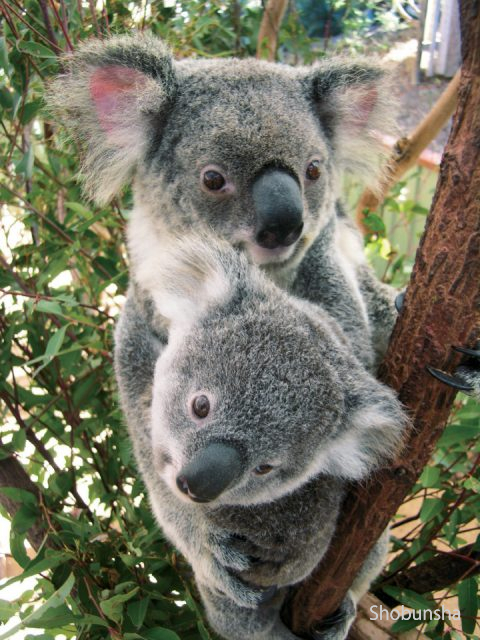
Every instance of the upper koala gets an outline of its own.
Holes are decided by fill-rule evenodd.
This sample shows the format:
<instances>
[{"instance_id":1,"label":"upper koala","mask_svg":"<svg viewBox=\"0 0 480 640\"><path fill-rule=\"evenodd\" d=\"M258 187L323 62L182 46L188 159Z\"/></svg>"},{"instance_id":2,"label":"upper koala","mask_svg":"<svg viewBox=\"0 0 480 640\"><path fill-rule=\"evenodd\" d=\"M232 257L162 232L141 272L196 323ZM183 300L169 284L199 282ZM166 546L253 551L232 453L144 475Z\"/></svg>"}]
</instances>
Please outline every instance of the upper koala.
<instances>
[{"instance_id":1,"label":"upper koala","mask_svg":"<svg viewBox=\"0 0 480 640\"><path fill-rule=\"evenodd\" d=\"M117 330L116 367L121 396L137 458L147 485L152 506L165 533L192 565L211 625L228 640L292 640L296 637L280 622L279 613L287 586L300 581L312 571L330 544L347 479L361 479L391 456L400 443L406 419L393 392L375 380L351 353L350 343L336 322L320 307L286 294L225 241L192 235L169 239L157 264L154 306L169 323L167 343L154 338L132 295ZM321 639L344 640L354 614L354 602L381 566L383 543L366 563L334 624Z\"/></svg>"},{"instance_id":2,"label":"upper koala","mask_svg":"<svg viewBox=\"0 0 480 640\"><path fill-rule=\"evenodd\" d=\"M395 316L393 306L394 292L377 282L364 261L361 242L336 204L341 172L347 168L370 178L378 172L376 157L380 147L373 131L391 126L392 107L385 73L376 65L365 61L329 60L310 67L293 67L252 60L174 60L163 42L147 36L123 37L85 43L64 61L67 72L51 85L49 102L84 149L82 173L87 193L105 203L133 176L134 205L128 231L132 281L152 296L159 249L168 232L208 229L244 251L282 287L314 302L321 302L340 323L358 355L370 353L372 344L377 358L384 352Z\"/></svg>"}]
</instances>

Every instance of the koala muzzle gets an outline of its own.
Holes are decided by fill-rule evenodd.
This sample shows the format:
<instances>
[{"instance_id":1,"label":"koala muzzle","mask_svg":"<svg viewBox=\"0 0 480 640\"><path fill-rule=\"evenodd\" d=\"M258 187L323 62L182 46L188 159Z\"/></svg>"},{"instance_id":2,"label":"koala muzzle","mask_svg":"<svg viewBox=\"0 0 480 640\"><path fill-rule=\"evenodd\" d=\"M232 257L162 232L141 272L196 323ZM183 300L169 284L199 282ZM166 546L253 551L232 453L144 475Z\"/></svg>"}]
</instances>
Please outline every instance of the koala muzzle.
<instances>
[{"instance_id":1,"label":"koala muzzle","mask_svg":"<svg viewBox=\"0 0 480 640\"><path fill-rule=\"evenodd\" d=\"M290 246L297 241L301 234L303 227L303 206L301 190L297 181L286 170L271 168L263 172L255 179L252 190L256 219L255 239L258 245L264 248L271 249Z\"/></svg>"},{"instance_id":2,"label":"koala muzzle","mask_svg":"<svg viewBox=\"0 0 480 640\"><path fill-rule=\"evenodd\" d=\"M181 470L176 479L177 487L194 502L208 502L214 500L223 492L240 476L242 471L241 456L238 450L232 446L221 443L212 443L197 453L195 457Z\"/></svg>"}]
</instances>

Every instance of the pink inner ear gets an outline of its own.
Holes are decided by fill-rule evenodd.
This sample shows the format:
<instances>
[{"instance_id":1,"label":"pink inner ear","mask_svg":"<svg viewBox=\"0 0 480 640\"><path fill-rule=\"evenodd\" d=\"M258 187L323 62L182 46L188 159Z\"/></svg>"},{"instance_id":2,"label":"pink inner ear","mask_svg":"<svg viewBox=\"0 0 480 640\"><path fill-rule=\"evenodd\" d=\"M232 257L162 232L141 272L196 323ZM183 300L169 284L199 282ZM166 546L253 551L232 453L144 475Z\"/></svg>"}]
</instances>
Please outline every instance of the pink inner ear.
<instances>
[{"instance_id":1,"label":"pink inner ear","mask_svg":"<svg viewBox=\"0 0 480 640\"><path fill-rule=\"evenodd\" d=\"M115 129L122 126L122 117L128 117L128 110L132 108L136 99L137 89L141 89L146 82L146 76L137 70L117 65L113 65L97 69L93 73L90 80L90 94L95 105L101 127L109 134ZM125 126L128 126L128 121L125 121Z\"/></svg>"},{"instance_id":2,"label":"pink inner ear","mask_svg":"<svg viewBox=\"0 0 480 640\"><path fill-rule=\"evenodd\" d=\"M352 97L351 112L349 119L350 125L356 129L364 128L367 124L371 113L377 104L378 96L378 92L376 86L366 91L364 89L358 97L353 93Z\"/></svg>"}]
</instances>

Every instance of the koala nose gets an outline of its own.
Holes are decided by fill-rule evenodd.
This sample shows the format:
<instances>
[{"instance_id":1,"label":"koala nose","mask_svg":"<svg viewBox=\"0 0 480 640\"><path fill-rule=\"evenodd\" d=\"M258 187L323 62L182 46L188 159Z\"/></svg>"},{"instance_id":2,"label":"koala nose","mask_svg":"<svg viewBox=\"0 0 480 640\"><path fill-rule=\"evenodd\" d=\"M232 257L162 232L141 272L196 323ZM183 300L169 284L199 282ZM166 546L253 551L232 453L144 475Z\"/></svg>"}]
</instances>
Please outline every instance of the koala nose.
<instances>
[{"instance_id":1,"label":"koala nose","mask_svg":"<svg viewBox=\"0 0 480 640\"><path fill-rule=\"evenodd\" d=\"M238 450L232 446L221 443L212 443L199 452L180 472L176 479L177 486L182 493L186 494L195 502L208 502L214 500L234 482L241 474L242 469L241 456Z\"/></svg>"},{"instance_id":2,"label":"koala nose","mask_svg":"<svg viewBox=\"0 0 480 640\"><path fill-rule=\"evenodd\" d=\"M270 249L289 246L295 242L300 237L303 227L303 205L301 191L299 184L286 170L270 168L259 175L254 181L252 190L256 219L256 241L260 246Z\"/></svg>"}]
</instances>

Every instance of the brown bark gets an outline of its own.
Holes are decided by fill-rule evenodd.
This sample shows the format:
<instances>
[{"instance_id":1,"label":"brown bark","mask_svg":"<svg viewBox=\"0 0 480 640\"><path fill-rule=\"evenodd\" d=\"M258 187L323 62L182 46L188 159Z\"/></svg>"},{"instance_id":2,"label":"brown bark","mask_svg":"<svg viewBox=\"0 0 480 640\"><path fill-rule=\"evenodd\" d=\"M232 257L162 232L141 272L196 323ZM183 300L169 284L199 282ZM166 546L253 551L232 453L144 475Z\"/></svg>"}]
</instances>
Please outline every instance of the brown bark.
<instances>
[{"instance_id":1,"label":"brown bark","mask_svg":"<svg viewBox=\"0 0 480 640\"><path fill-rule=\"evenodd\" d=\"M370 233L363 223L365 210L374 211L384 199L391 187L395 185L407 171L416 165L423 151L438 134L454 112L457 102L457 95L460 82L460 71L458 71L433 107L409 137L402 138L395 144L393 153L388 162L384 180L377 191L365 190L358 203L356 216L357 222L365 234Z\"/></svg>"},{"instance_id":2,"label":"brown bark","mask_svg":"<svg viewBox=\"0 0 480 640\"><path fill-rule=\"evenodd\" d=\"M381 471L361 486L354 486L348 495L339 520L334 540L324 559L314 573L297 590L292 599L290 615L293 630L299 634L307 632L322 618L336 610L370 550L400 505L428 460L448 418L455 392L432 378L426 370L426 364L452 373L459 363L459 356L451 348L452 344L473 346L478 336L480 292L480 165L478 161L480 134L480 12L475 12L474 0L461 0L463 62L458 103L450 137L445 150L434 200L417 254L415 265L403 308L395 327L386 357L380 369L380 379L395 389L411 416L414 428L410 430L404 450L390 467Z\"/></svg>"},{"instance_id":3,"label":"brown bark","mask_svg":"<svg viewBox=\"0 0 480 640\"><path fill-rule=\"evenodd\" d=\"M32 481L16 458L11 457L0 460L0 487L9 487L26 490L34 494L38 499L40 496L38 488ZM27 536L28 540L34 549L39 548L45 535L45 530L43 524L38 520L35 525L29 530ZM0 503L12 518L20 507L20 503L8 497L0 492Z\"/></svg>"},{"instance_id":4,"label":"brown bark","mask_svg":"<svg viewBox=\"0 0 480 640\"><path fill-rule=\"evenodd\" d=\"M265 8L260 27L258 36L256 57L259 59L266 59L274 62L276 54L279 29L288 4L288 0L268 0Z\"/></svg>"}]
</instances>

